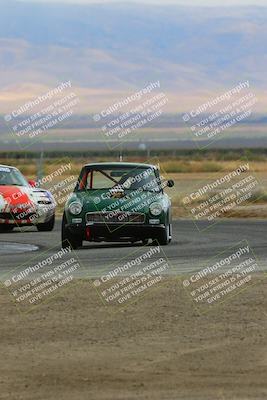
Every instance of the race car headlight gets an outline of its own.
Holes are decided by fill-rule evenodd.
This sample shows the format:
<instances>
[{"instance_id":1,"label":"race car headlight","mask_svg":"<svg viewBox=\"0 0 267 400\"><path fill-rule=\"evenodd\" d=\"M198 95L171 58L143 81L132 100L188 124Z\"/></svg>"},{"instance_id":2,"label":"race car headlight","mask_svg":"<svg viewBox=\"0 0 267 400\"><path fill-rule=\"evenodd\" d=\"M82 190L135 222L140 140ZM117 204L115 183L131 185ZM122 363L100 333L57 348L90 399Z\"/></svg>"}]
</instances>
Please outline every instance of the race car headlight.
<instances>
[{"instance_id":1,"label":"race car headlight","mask_svg":"<svg viewBox=\"0 0 267 400\"><path fill-rule=\"evenodd\" d=\"M77 215L81 213L82 209L82 204L78 202L74 202L69 205L69 212L74 215Z\"/></svg>"},{"instance_id":2,"label":"race car headlight","mask_svg":"<svg viewBox=\"0 0 267 400\"><path fill-rule=\"evenodd\" d=\"M159 203L152 203L149 208L150 212L153 216L159 216L161 213L163 209L162 205Z\"/></svg>"}]
</instances>

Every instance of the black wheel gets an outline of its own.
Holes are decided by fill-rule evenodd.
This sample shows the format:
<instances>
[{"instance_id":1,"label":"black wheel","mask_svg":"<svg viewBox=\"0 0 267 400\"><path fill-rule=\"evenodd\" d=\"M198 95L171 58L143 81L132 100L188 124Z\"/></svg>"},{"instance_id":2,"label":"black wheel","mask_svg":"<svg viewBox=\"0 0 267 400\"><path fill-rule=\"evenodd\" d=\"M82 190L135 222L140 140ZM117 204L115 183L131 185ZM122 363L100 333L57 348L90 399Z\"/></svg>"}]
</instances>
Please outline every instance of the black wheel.
<instances>
[{"instance_id":1,"label":"black wheel","mask_svg":"<svg viewBox=\"0 0 267 400\"><path fill-rule=\"evenodd\" d=\"M76 237L72 234L71 233L66 226L66 219L64 214L63 216L61 233L62 247L63 249L68 248L70 245L73 250L74 250L80 247L82 247L82 239Z\"/></svg>"},{"instance_id":2,"label":"black wheel","mask_svg":"<svg viewBox=\"0 0 267 400\"><path fill-rule=\"evenodd\" d=\"M169 243L171 243L172 239L172 224L170 224L169 227Z\"/></svg>"},{"instance_id":3,"label":"black wheel","mask_svg":"<svg viewBox=\"0 0 267 400\"><path fill-rule=\"evenodd\" d=\"M4 233L11 232L14 228L14 226L3 224L1 224L0 227L0 232Z\"/></svg>"},{"instance_id":4,"label":"black wheel","mask_svg":"<svg viewBox=\"0 0 267 400\"><path fill-rule=\"evenodd\" d=\"M55 215L53 215L53 216L49 221L45 223L37 224L37 227L38 231L43 232L48 232L53 230L54 229L55 221Z\"/></svg>"},{"instance_id":5,"label":"black wheel","mask_svg":"<svg viewBox=\"0 0 267 400\"><path fill-rule=\"evenodd\" d=\"M158 234L157 238L156 238L160 245L164 246L169 244L171 241L171 229L172 229L170 224L165 226L165 229L162 229L160 233Z\"/></svg>"}]
</instances>

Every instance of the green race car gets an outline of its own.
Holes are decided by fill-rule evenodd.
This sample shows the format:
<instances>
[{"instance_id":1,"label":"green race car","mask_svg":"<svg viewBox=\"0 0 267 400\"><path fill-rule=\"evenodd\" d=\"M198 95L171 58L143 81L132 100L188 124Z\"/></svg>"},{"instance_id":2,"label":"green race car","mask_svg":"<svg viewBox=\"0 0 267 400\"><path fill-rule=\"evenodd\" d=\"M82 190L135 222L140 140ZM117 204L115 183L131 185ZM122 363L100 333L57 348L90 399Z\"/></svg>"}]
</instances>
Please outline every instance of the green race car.
<instances>
[{"instance_id":1,"label":"green race car","mask_svg":"<svg viewBox=\"0 0 267 400\"><path fill-rule=\"evenodd\" d=\"M82 169L77 183L73 193L66 202L62 223L62 248L70 246L74 249L82 246L83 241L95 242L108 241L127 241L133 243L141 240L146 245L150 239L157 240L162 246L170 243L172 236L171 213L171 202L169 197L164 191L165 186L172 187L175 183L171 180L165 180L160 174L158 166L138 163L115 162L117 163L97 163L85 165Z\"/></svg>"}]
</instances>

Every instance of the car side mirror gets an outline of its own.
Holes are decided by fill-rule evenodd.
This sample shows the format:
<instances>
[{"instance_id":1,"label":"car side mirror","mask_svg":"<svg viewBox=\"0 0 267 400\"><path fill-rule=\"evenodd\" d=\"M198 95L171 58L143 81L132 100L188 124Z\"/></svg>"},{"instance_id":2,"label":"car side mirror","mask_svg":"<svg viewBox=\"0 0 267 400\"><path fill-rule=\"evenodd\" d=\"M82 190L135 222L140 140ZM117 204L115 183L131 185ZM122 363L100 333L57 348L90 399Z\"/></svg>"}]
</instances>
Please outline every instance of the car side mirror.
<instances>
[{"instance_id":1,"label":"car side mirror","mask_svg":"<svg viewBox=\"0 0 267 400\"><path fill-rule=\"evenodd\" d=\"M172 188L175 184L173 180L168 180L167 182L167 186L171 188L171 186Z\"/></svg>"},{"instance_id":2,"label":"car side mirror","mask_svg":"<svg viewBox=\"0 0 267 400\"><path fill-rule=\"evenodd\" d=\"M28 180L28 184L33 188L36 188L37 184L37 182L33 180Z\"/></svg>"}]
</instances>

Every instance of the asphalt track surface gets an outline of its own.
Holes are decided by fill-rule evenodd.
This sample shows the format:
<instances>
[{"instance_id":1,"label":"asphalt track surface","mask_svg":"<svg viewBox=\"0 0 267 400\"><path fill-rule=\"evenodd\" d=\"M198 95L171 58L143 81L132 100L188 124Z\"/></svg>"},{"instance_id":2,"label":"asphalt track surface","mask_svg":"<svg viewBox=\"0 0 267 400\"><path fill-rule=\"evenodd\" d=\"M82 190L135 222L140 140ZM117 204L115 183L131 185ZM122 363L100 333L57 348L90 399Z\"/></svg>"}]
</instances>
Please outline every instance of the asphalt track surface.
<instances>
[{"instance_id":1,"label":"asphalt track surface","mask_svg":"<svg viewBox=\"0 0 267 400\"><path fill-rule=\"evenodd\" d=\"M202 231L207 225L204 220L200 225L201 233L196 227L193 221L187 220L178 220L173 222L173 239L170 245L162 247L172 267L168 272L170 274L181 275L202 269L211 264L212 259L241 241L246 240L256 256L258 260L259 269L267 272L267 220L230 219L232 220L223 220L206 230ZM57 221L54 231L42 233L37 231L35 227L27 228L25 232L17 229L10 233L0 233L0 274L1 278L34 257L41 257L43 253L47 256L60 249L60 221ZM115 264L121 259L141 248L142 244L114 243L85 243L84 247L75 251L82 266L77 277L98 277L101 272L103 266Z\"/></svg>"}]
</instances>

